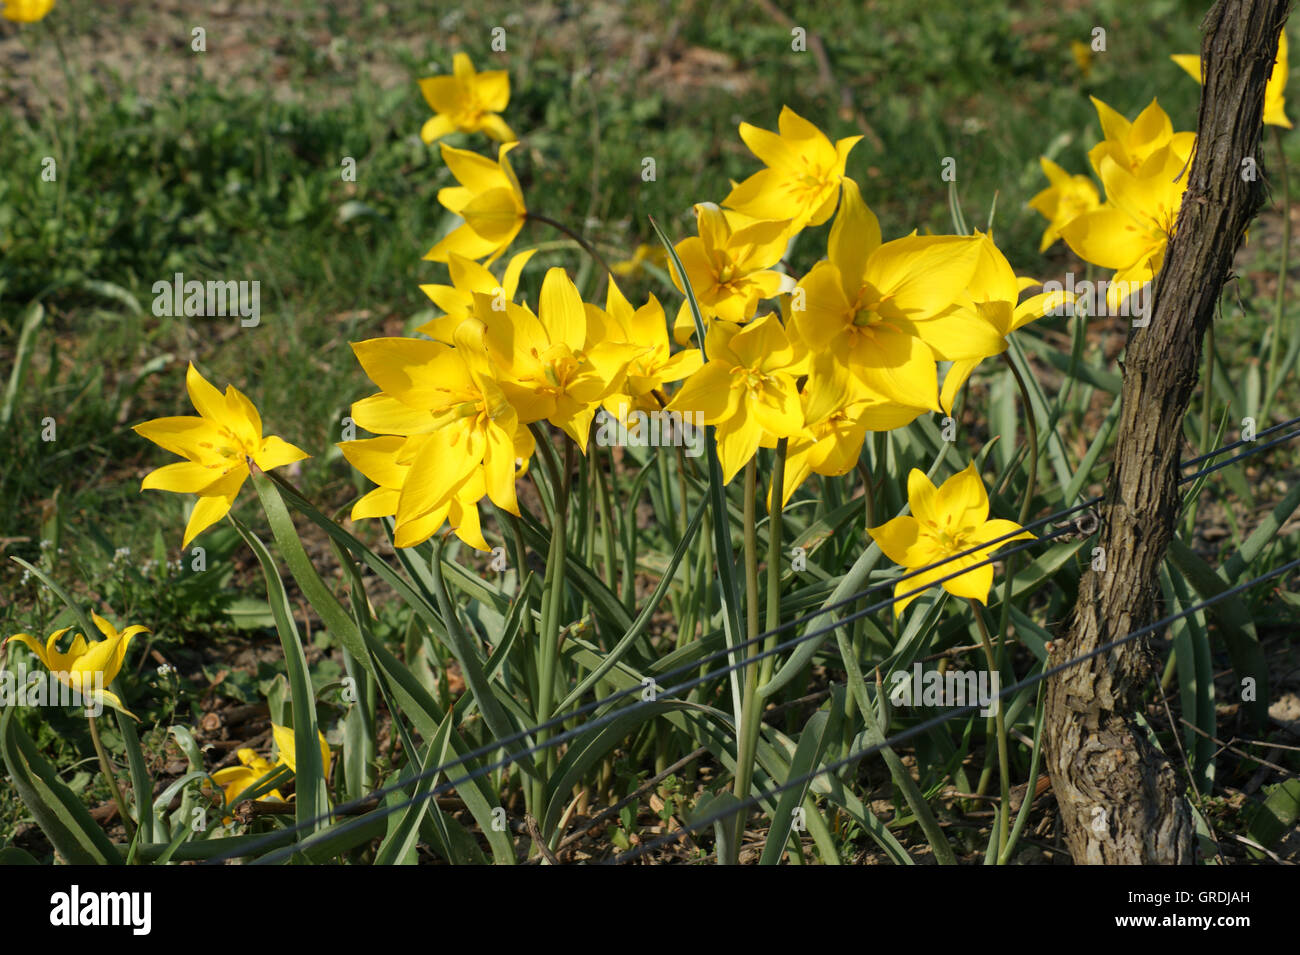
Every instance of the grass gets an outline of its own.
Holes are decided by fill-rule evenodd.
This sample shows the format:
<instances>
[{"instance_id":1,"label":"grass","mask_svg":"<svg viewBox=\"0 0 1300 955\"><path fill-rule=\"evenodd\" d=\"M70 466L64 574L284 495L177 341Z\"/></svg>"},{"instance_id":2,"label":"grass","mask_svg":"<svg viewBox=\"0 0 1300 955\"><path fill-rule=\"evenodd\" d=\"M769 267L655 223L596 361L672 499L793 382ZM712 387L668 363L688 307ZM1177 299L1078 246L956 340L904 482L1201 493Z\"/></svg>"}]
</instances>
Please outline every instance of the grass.
<instances>
[{"instance_id":1,"label":"grass","mask_svg":"<svg viewBox=\"0 0 1300 955\"><path fill-rule=\"evenodd\" d=\"M160 458L129 426L152 417L187 412L180 385L185 361L197 361L215 383L234 382L258 403L269 430L318 453L294 479L310 497L342 507L360 486L335 449L350 403L368 392L348 342L409 331L434 313L418 284L443 280L444 268L419 258L452 224L434 198L452 180L436 153L415 136L427 113L414 79L448 66L456 49L488 61L492 26L506 24L513 94L507 119L526 139L513 158L531 205L581 231L613 260L652 240L649 215L679 238L693 226L685 196L716 201L756 166L735 133L741 119L772 129L785 103L836 137L862 135L848 166L890 238L911 230L947 232L951 224L941 162L953 156L963 209L973 226L992 226L1017 272L1047 278L1082 267L1063 245L1038 253L1042 220L1024 204L1041 187L1040 153L1079 173L1098 131L1090 94L1132 117L1155 96L1182 129L1194 126L1198 89L1167 56L1196 49L1200 4L1173 0L1081 6L994 2L814 4L784 12L823 44L831 71L822 73L815 53L791 51L791 28L745 0L593 6L580 13L487 1L435 19L416 3L329 5L285 2L276 18L237 14L207 23L208 52L190 52L187 39L202 13L157 13L135 5L60 4L50 23L1 42L31 49L0 81L25 107L0 113L0 138L13 160L0 165L0 365L17 385L0 455L0 554L38 561L83 594L152 619L159 644L209 667L246 627L265 625L265 604L245 601L253 568L229 531L206 538L208 571L192 572L179 548L183 505L175 496L138 492L138 481ZM1277 271L1276 217L1256 225L1218 331L1218 352L1230 378L1223 401L1243 394L1270 316ZM260 280L263 314L259 327L241 330L236 319L176 319L152 315L152 284L177 272L189 278ZM0 632L49 632L60 614L15 563L0 563ZM1209 512L1234 525L1223 551L1253 527L1251 511L1279 495L1232 468ZM1091 389L1075 398L1062 426L1066 445L1088 447L1110 398ZM52 724L40 737L60 766L94 757L84 736ZM573 243L558 242L539 255L526 280L531 300L547 264L581 265ZM1100 25L1108 40L1085 77L1068 50ZM824 255L825 228L805 234L791 261L796 275ZM630 282L629 298L649 292L677 301L652 275ZM50 30L71 50L71 84L60 75ZM563 238L531 223L518 246ZM1107 353L1110 329L1089 334L1089 357ZM618 789L635 789L637 765L618 765ZM1294 469L1296 450L1281 448L1268 470ZM0 832L22 814L0 796ZM619 818L609 839L624 842L635 820ZM58 180L41 181L44 156L56 159ZM1269 567L1295 551L1294 542L1279 544ZM345 156L356 160L355 182L340 175ZM655 181L641 179L644 158L655 159ZM232 678L221 692L254 698ZM56 421L55 440L42 440L44 419ZM1278 402L1277 419L1295 413L1294 402ZM148 716L163 725L175 714L158 710Z\"/></svg>"}]
</instances>

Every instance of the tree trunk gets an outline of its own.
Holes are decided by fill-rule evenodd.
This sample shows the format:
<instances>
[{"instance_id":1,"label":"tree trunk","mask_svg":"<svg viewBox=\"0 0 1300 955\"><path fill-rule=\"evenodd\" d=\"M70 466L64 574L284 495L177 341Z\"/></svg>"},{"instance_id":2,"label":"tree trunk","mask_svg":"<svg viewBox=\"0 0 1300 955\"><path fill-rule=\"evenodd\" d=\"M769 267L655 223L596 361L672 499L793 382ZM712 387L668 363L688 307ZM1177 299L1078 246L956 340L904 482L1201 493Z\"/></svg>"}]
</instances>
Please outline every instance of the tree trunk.
<instances>
[{"instance_id":1,"label":"tree trunk","mask_svg":"<svg viewBox=\"0 0 1300 955\"><path fill-rule=\"evenodd\" d=\"M1202 24L1203 89L1187 189L1157 282L1148 326L1131 330L1124 365L1120 426L1096 544L1103 548L1104 570L1084 574L1071 628L1063 644L1053 647L1051 665L1086 654L1152 622L1157 609L1157 575L1173 533L1180 502L1177 484L1183 419L1198 377L1203 339L1245 231L1263 199L1259 176L1243 177L1243 159L1258 159L1264 91L1290 0L1218 0ZM1046 753L1067 844L1076 864L1188 864L1194 860L1194 828L1179 776L1161 751L1149 743L1135 716L1154 663L1145 639L1135 640L1067 669L1049 680L1046 716Z\"/></svg>"}]
</instances>

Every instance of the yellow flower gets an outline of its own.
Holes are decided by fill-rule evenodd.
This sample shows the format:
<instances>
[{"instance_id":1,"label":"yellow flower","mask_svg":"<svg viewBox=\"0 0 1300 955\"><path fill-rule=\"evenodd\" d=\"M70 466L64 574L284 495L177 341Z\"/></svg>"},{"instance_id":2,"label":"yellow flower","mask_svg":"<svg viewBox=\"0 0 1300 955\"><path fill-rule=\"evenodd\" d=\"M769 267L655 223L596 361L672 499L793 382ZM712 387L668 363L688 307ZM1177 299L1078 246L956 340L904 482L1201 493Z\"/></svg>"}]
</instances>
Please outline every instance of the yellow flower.
<instances>
[{"instance_id":1,"label":"yellow flower","mask_svg":"<svg viewBox=\"0 0 1300 955\"><path fill-rule=\"evenodd\" d=\"M754 316L759 301L776 295L789 278L770 268L779 262L788 243L788 221L756 221L730 210L724 211L711 202L696 204L698 235L684 239L675 247L704 318L717 318L734 323L744 323ZM684 301L673 327L678 344L685 344L694 328L688 305ZM685 290L675 269L671 276L680 292Z\"/></svg>"},{"instance_id":2,"label":"yellow flower","mask_svg":"<svg viewBox=\"0 0 1300 955\"><path fill-rule=\"evenodd\" d=\"M354 521L369 518L391 517L397 514L402 487L411 468L410 458L402 455L409 439L399 435L385 435L379 437L339 443L338 446L351 465L379 486L362 497L353 506L350 517ZM408 522L401 531L402 546L412 546L428 539L448 520L460 539L479 550L491 550L482 535L477 503L486 493L486 485L481 466L440 505L426 515Z\"/></svg>"},{"instance_id":3,"label":"yellow flower","mask_svg":"<svg viewBox=\"0 0 1300 955\"><path fill-rule=\"evenodd\" d=\"M421 136L425 143L431 143L453 131L472 133L482 131L498 142L514 142L517 137L497 114L505 109L509 100L509 78L505 70L476 73L469 57L464 53L456 53L453 60L453 75L420 79L419 84L424 98L437 115L426 121L421 130Z\"/></svg>"},{"instance_id":4,"label":"yellow flower","mask_svg":"<svg viewBox=\"0 0 1300 955\"><path fill-rule=\"evenodd\" d=\"M621 387L628 363L645 348L617 341L599 340L589 332L588 309L597 314L599 310L583 304L577 288L561 267L550 268L543 281L537 315L526 306L507 305L505 312L492 309L485 296L476 296L476 316L484 325L483 343L493 364L500 370L501 388L524 425L545 419L564 430L585 452L592 421L602 401Z\"/></svg>"},{"instance_id":5,"label":"yellow flower","mask_svg":"<svg viewBox=\"0 0 1300 955\"><path fill-rule=\"evenodd\" d=\"M1161 268L1168 241L1172 237L1178 213L1187 184L1186 156L1179 153L1172 142L1150 155L1135 174L1108 156L1102 158L1100 173L1107 195L1107 202L1098 209L1079 216L1064 227L1061 234L1072 250L1087 262L1116 271L1107 291L1107 306L1113 315L1125 297L1152 280Z\"/></svg>"},{"instance_id":6,"label":"yellow flower","mask_svg":"<svg viewBox=\"0 0 1300 955\"><path fill-rule=\"evenodd\" d=\"M868 532L890 559L912 571L942 561L946 563L898 581L895 587L895 613L899 614L925 589L949 575L970 567L970 571L942 582L943 589L955 596L985 602L993 581L993 564L975 567L1005 543L1014 540L1036 538L1013 521L988 518L989 503L981 477L972 462L967 468L949 478L937 489L923 472L912 468L908 478L908 497L911 514L898 517ZM980 548L965 556L955 556L971 548Z\"/></svg>"},{"instance_id":7,"label":"yellow flower","mask_svg":"<svg viewBox=\"0 0 1300 955\"><path fill-rule=\"evenodd\" d=\"M801 433L803 417L796 381L807 370L808 359L789 338L775 314L768 314L743 327L725 323L715 323L708 333L706 343L708 362L688 379L667 410L699 413L705 425L717 425L716 436L724 480L728 482L753 457L761 443Z\"/></svg>"},{"instance_id":8,"label":"yellow flower","mask_svg":"<svg viewBox=\"0 0 1300 955\"><path fill-rule=\"evenodd\" d=\"M272 733L278 752L278 763L287 767L292 772L296 772L295 739L294 729L272 723ZM331 762L331 755L329 746L323 734L318 731L322 765L324 778L328 779Z\"/></svg>"},{"instance_id":9,"label":"yellow flower","mask_svg":"<svg viewBox=\"0 0 1300 955\"><path fill-rule=\"evenodd\" d=\"M1137 173L1154 153L1168 146L1185 160L1189 156L1195 140L1195 132L1175 133L1168 116L1155 99L1131 122L1095 96L1090 98L1096 108L1105 138L1090 150L1089 158L1095 172L1102 178L1103 159L1107 157L1132 173Z\"/></svg>"},{"instance_id":10,"label":"yellow flower","mask_svg":"<svg viewBox=\"0 0 1300 955\"><path fill-rule=\"evenodd\" d=\"M489 264L506 250L522 228L527 215L521 187L508 161L508 154L518 143L506 143L499 147L498 158L496 162L471 152L440 144L442 156L460 186L442 188L438 194L439 203L463 219L463 223L440 241L423 257L428 260L448 262L451 254L456 253L473 260L486 259Z\"/></svg>"},{"instance_id":11,"label":"yellow flower","mask_svg":"<svg viewBox=\"0 0 1300 955\"><path fill-rule=\"evenodd\" d=\"M834 211L849 152L862 137L854 136L839 140L833 145L825 134L786 106L780 113L777 134L742 122L739 128L740 136L751 150L767 167L734 186L722 204L756 220L787 220L791 235L806 226L823 224Z\"/></svg>"},{"instance_id":12,"label":"yellow flower","mask_svg":"<svg viewBox=\"0 0 1300 955\"><path fill-rule=\"evenodd\" d=\"M913 322L918 333L931 348L936 358L953 363L944 380L939 402L944 412L949 414L958 391L983 359L1002 353L1007 347L1007 337L1014 331L1073 300L1073 295L1063 291L1041 293L1019 302L1021 292L1040 284L1036 280L1016 276L1010 264L989 235L976 231L979 251L976 267L967 286L953 305L934 316Z\"/></svg>"},{"instance_id":13,"label":"yellow flower","mask_svg":"<svg viewBox=\"0 0 1300 955\"><path fill-rule=\"evenodd\" d=\"M57 650L57 643L72 627L64 628L51 634L44 645L28 634L20 633L9 637L5 644L16 641L28 647L59 682L80 694L83 699L92 699L131 715L113 692L102 688L111 684L120 671L130 642L136 634L150 632L141 626L130 626L120 632L107 620L92 611L92 620L105 638L92 644L80 633L75 634L70 648L65 652Z\"/></svg>"},{"instance_id":14,"label":"yellow flower","mask_svg":"<svg viewBox=\"0 0 1300 955\"><path fill-rule=\"evenodd\" d=\"M1060 166L1046 157L1040 157L1040 166L1050 182L1049 188L1040 191L1027 204L1048 219L1048 225L1041 238L1039 252L1044 251L1060 238L1061 228L1080 215L1098 208L1100 204L1099 192L1092 180L1086 176L1069 174Z\"/></svg>"},{"instance_id":15,"label":"yellow flower","mask_svg":"<svg viewBox=\"0 0 1300 955\"><path fill-rule=\"evenodd\" d=\"M396 435L405 439L391 463L406 468L404 475L382 474L382 461L373 458L368 465L382 487L390 487L401 478L396 517L395 545L408 548L428 539L449 512L452 497L464 502L462 486L481 475L488 498L510 513L519 514L515 490L516 461L532 456L533 439L492 374L485 356L472 349L418 339L391 338L353 343L353 350L367 375L383 390L352 405L352 416L357 425L379 435Z\"/></svg>"},{"instance_id":16,"label":"yellow flower","mask_svg":"<svg viewBox=\"0 0 1300 955\"><path fill-rule=\"evenodd\" d=\"M616 417L638 410L646 412L658 411L663 405L657 396L665 383L678 381L696 372L702 365L700 351L693 348L671 353L665 314L660 302L652 294L646 304L634 310L615 282L610 280L604 312L588 310L589 339L626 343L636 346L637 350L626 368L626 376L620 390L606 397L603 402L605 409Z\"/></svg>"},{"instance_id":17,"label":"yellow flower","mask_svg":"<svg viewBox=\"0 0 1300 955\"><path fill-rule=\"evenodd\" d=\"M829 352L846 364L870 390L897 404L939 410L935 357L926 342L923 321L950 307L970 281L980 252L978 239L961 236L908 236L882 244L879 224L851 179L844 179L842 205L829 234L828 259L817 264L797 285L791 320L795 331L813 352Z\"/></svg>"},{"instance_id":18,"label":"yellow flower","mask_svg":"<svg viewBox=\"0 0 1300 955\"><path fill-rule=\"evenodd\" d=\"M804 433L790 439L784 472L783 502L787 502L794 491L813 473L826 476L838 476L848 473L857 465L867 431L886 431L905 426L928 409L898 404L872 391L850 372L846 365L827 353L813 357L811 370L800 396L805 426Z\"/></svg>"},{"instance_id":19,"label":"yellow flower","mask_svg":"<svg viewBox=\"0 0 1300 955\"><path fill-rule=\"evenodd\" d=\"M211 774L211 778L223 791L224 808L229 808L237 803L243 793L247 791L262 778L275 771L276 767L259 755L253 749L245 747L237 750L237 755L242 765L224 768ZM283 802L284 798L276 788L262 796L272 801ZM229 822L231 817L226 817L223 821Z\"/></svg>"},{"instance_id":20,"label":"yellow flower","mask_svg":"<svg viewBox=\"0 0 1300 955\"><path fill-rule=\"evenodd\" d=\"M1076 65L1085 79L1090 76L1093 63L1092 50L1090 45L1078 40L1071 40L1070 45L1070 52Z\"/></svg>"},{"instance_id":21,"label":"yellow flower","mask_svg":"<svg viewBox=\"0 0 1300 955\"><path fill-rule=\"evenodd\" d=\"M416 331L448 344L453 344L456 327L472 314L474 293L482 293L500 299L501 303L514 301L522 271L536 250L528 249L513 256L507 265L502 278L499 282L486 267L454 252L450 253L448 263L452 285L426 284L419 286L445 314L418 327Z\"/></svg>"},{"instance_id":22,"label":"yellow flower","mask_svg":"<svg viewBox=\"0 0 1300 955\"><path fill-rule=\"evenodd\" d=\"M667 269L667 253L661 245L653 245L639 244L636 248L631 259L615 262L610 265L610 270L614 275L625 278L633 276L642 271L643 264L648 263Z\"/></svg>"},{"instance_id":23,"label":"yellow flower","mask_svg":"<svg viewBox=\"0 0 1300 955\"><path fill-rule=\"evenodd\" d=\"M252 402L232 385L228 385L224 396L198 373L191 362L186 379L189 396L199 416L181 416L156 419L132 427L139 435L186 459L154 470L142 481L142 490L154 489L200 495L186 527L182 547L187 546L193 538L226 515L250 472L250 462L264 472L308 457L307 453L275 436L263 436L261 417Z\"/></svg>"},{"instance_id":24,"label":"yellow flower","mask_svg":"<svg viewBox=\"0 0 1300 955\"><path fill-rule=\"evenodd\" d=\"M1288 58L1288 39L1284 28L1279 35L1277 57L1265 89L1263 121L1265 124L1279 126L1290 129L1293 125L1285 113L1285 88L1289 77ZM1200 58L1198 54L1174 55L1170 58L1199 83L1203 83Z\"/></svg>"},{"instance_id":25,"label":"yellow flower","mask_svg":"<svg viewBox=\"0 0 1300 955\"><path fill-rule=\"evenodd\" d=\"M39 21L53 8L55 0L3 0L0 4L0 16L15 22L26 23Z\"/></svg>"}]
</instances>

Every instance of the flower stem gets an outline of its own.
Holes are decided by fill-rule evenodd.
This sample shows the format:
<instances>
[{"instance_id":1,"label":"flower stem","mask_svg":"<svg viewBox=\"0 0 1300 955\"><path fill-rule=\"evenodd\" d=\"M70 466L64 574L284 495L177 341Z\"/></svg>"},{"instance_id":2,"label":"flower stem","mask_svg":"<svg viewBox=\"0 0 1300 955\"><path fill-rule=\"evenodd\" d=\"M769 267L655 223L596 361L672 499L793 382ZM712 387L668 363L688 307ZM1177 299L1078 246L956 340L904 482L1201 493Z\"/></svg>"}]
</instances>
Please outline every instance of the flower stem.
<instances>
[{"instance_id":1,"label":"flower stem","mask_svg":"<svg viewBox=\"0 0 1300 955\"><path fill-rule=\"evenodd\" d=\"M567 226L556 220L539 213L528 211L526 215L528 219L551 227L561 232L576 242L595 261L602 271L602 282L607 280L612 271L605 260L585 238Z\"/></svg>"},{"instance_id":2,"label":"flower stem","mask_svg":"<svg viewBox=\"0 0 1300 955\"><path fill-rule=\"evenodd\" d=\"M1010 769L1004 711L1001 698L997 697L993 702L995 709L997 742L1001 787L1001 797L998 812L998 828L999 860L1005 851L1009 834L1010 786ZM999 673L997 663L989 634L977 601L970 598L969 602L976 621L990 674Z\"/></svg>"},{"instance_id":3,"label":"flower stem","mask_svg":"<svg viewBox=\"0 0 1300 955\"><path fill-rule=\"evenodd\" d=\"M538 426L533 429L537 445L552 484L554 499L550 546L545 570L538 661L538 696L536 717L539 723L547 723L553 716L555 674L559 648L560 623L565 577L566 533L566 517L568 490L567 472L561 473L558 457L546 431ZM534 784L534 805L540 806L544 791L544 778L553 770L555 754L552 748L547 750L545 772ZM551 735L549 730L541 730L537 736L537 745L542 744Z\"/></svg>"},{"instance_id":4,"label":"flower stem","mask_svg":"<svg viewBox=\"0 0 1300 955\"><path fill-rule=\"evenodd\" d=\"M1026 383L1014 361L1010 356L1009 351L1004 351L1001 357L1011 371L1017 383L1024 404L1026 429L1029 447L1029 470L1027 483L1019 514L1019 522L1022 526L1028 519L1032 500L1036 487L1039 453L1039 438L1036 418Z\"/></svg>"},{"instance_id":5,"label":"flower stem","mask_svg":"<svg viewBox=\"0 0 1300 955\"><path fill-rule=\"evenodd\" d=\"M89 727L93 744L97 754L101 771L107 783L121 818L129 840L134 838L134 824L126 808L125 800L100 737L96 717L88 716Z\"/></svg>"},{"instance_id":6,"label":"flower stem","mask_svg":"<svg viewBox=\"0 0 1300 955\"><path fill-rule=\"evenodd\" d=\"M774 663L773 655L745 666L734 794L740 801L748 798L752 784L764 699L759 692L761 686L770 680ZM787 441L781 438L777 446L771 484L771 519L769 525L766 626L771 631L779 622L782 508L782 494ZM746 578L747 641L759 635L757 535L756 530L757 490L757 465L755 457L746 467L745 481L744 527ZM736 813L735 836L732 843L732 857L725 861L734 865L745 825L746 813ZM774 633L765 641L769 647L775 645L778 636ZM755 656L760 649L752 644L747 651L747 656Z\"/></svg>"}]
</instances>

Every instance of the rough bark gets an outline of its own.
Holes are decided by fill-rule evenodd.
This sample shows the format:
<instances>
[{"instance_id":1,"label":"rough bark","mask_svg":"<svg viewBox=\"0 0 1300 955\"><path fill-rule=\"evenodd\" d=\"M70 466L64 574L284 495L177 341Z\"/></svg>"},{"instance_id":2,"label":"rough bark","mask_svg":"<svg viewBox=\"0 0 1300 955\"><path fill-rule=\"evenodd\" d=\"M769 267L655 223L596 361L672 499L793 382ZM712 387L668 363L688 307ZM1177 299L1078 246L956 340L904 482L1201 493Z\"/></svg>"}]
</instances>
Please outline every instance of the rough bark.
<instances>
[{"instance_id":1,"label":"rough bark","mask_svg":"<svg viewBox=\"0 0 1300 955\"><path fill-rule=\"evenodd\" d=\"M1204 78L1197 128L1197 147L1188 172L1188 186L1154 293L1149 326L1132 330L1124 363L1121 416L1114 460L1102 509L1097 546L1104 548L1105 569L1083 576L1069 636L1053 648L1052 665L1090 652L1152 622L1157 609L1157 575L1172 535L1180 502L1177 484L1183 418L1198 377L1203 339L1245 231L1263 199L1261 182L1242 178L1243 158L1259 159L1263 96L1290 0L1218 0L1202 22ZM1146 640L1136 639L1062 672L1048 681L1046 754L1067 845L1076 864L1188 864L1194 860L1194 827L1178 774L1165 756L1149 742L1134 717L1154 664Z\"/></svg>"}]
</instances>

